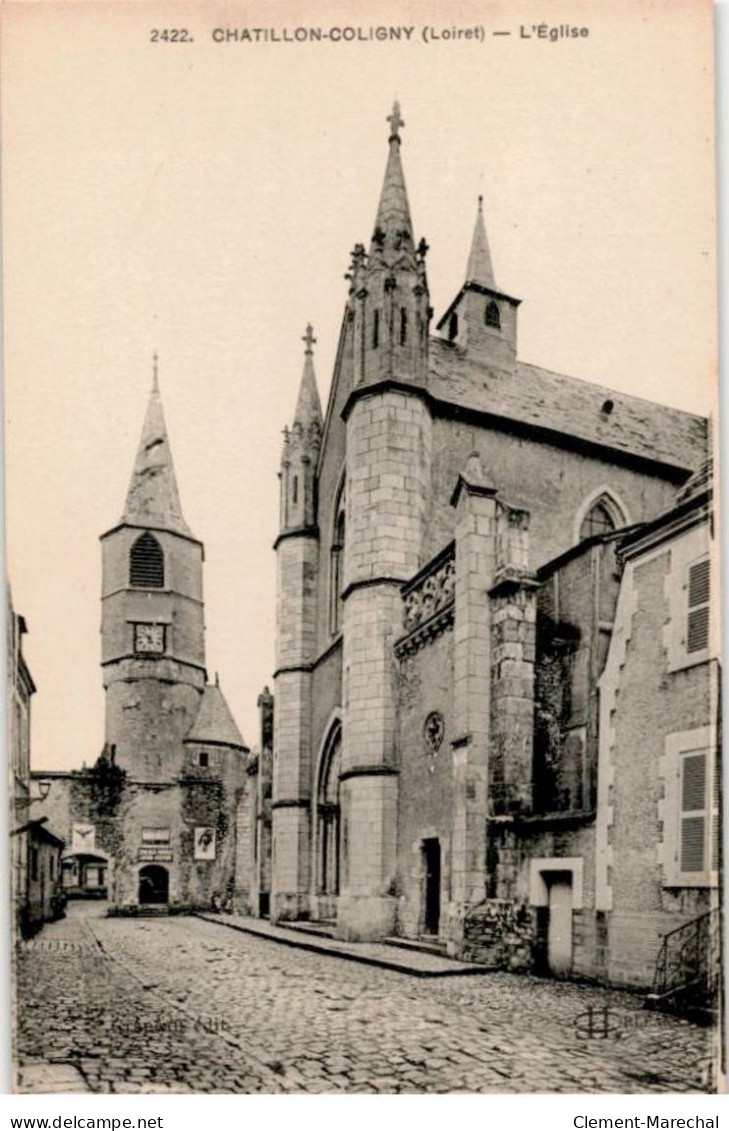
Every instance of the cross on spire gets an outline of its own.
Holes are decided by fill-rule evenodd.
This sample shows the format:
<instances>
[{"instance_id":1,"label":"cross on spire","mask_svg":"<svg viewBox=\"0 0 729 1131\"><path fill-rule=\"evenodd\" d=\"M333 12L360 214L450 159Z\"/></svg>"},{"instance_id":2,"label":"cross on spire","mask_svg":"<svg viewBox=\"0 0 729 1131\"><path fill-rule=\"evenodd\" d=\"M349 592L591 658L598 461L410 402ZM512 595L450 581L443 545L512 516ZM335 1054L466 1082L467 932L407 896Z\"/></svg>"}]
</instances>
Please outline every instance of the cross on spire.
<instances>
[{"instance_id":1,"label":"cross on spire","mask_svg":"<svg viewBox=\"0 0 729 1131\"><path fill-rule=\"evenodd\" d=\"M153 354L153 391L157 392L159 391L158 374L158 354L156 349Z\"/></svg>"},{"instance_id":2,"label":"cross on spire","mask_svg":"<svg viewBox=\"0 0 729 1131\"><path fill-rule=\"evenodd\" d=\"M399 101L395 100L392 112L387 119L391 126L390 141L395 140L400 141L399 131L405 124L402 118Z\"/></svg>"},{"instance_id":3,"label":"cross on spire","mask_svg":"<svg viewBox=\"0 0 729 1131\"><path fill-rule=\"evenodd\" d=\"M313 346L317 340L314 336L313 328L311 324L307 324L305 334L302 339L306 345L305 353L309 355L313 354Z\"/></svg>"}]
</instances>

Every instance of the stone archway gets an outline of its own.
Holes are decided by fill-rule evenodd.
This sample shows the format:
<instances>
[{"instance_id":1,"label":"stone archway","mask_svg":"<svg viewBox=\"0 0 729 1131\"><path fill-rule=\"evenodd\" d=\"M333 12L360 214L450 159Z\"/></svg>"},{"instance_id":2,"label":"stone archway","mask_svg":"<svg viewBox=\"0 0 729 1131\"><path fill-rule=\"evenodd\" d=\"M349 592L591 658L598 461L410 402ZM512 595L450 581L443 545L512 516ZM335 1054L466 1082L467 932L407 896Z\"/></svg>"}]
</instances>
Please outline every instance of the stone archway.
<instances>
[{"instance_id":1,"label":"stone archway","mask_svg":"<svg viewBox=\"0 0 729 1131\"><path fill-rule=\"evenodd\" d=\"M336 905L340 884L340 786L342 731L338 721L331 730L322 756L317 790L316 885L319 918L334 918L336 914Z\"/></svg>"},{"instance_id":2,"label":"stone archway","mask_svg":"<svg viewBox=\"0 0 729 1131\"><path fill-rule=\"evenodd\" d=\"M141 868L139 872L139 905L154 905L167 904L169 897L169 875L167 869L159 865L150 864Z\"/></svg>"}]
</instances>

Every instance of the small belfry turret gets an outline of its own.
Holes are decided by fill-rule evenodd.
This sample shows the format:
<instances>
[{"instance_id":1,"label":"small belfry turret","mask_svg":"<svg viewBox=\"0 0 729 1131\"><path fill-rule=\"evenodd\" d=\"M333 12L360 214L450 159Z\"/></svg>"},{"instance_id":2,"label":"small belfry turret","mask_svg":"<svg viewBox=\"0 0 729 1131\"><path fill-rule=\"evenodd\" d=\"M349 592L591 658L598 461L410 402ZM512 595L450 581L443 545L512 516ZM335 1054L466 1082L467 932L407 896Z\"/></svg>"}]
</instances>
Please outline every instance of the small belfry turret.
<instances>
[{"instance_id":1,"label":"small belfry turret","mask_svg":"<svg viewBox=\"0 0 729 1131\"><path fill-rule=\"evenodd\" d=\"M315 507L315 480L317 463L321 442L323 420L313 361L313 347L316 342L312 326L308 323L303 339L305 346L304 365L292 428L285 430L280 474L281 484L281 505L280 526L281 531L313 526L316 520Z\"/></svg>"},{"instance_id":2,"label":"small belfry turret","mask_svg":"<svg viewBox=\"0 0 729 1131\"><path fill-rule=\"evenodd\" d=\"M463 349L475 360L488 363L499 369L513 370L516 359L517 329L517 312L520 301L499 290L496 283L483 214L483 197L479 195L477 215L466 272L466 279L458 294L438 323L437 328L447 339Z\"/></svg>"},{"instance_id":3,"label":"small belfry turret","mask_svg":"<svg viewBox=\"0 0 729 1131\"><path fill-rule=\"evenodd\" d=\"M369 254L361 243L355 246L348 278L350 282L350 308L354 321L355 363L354 384L393 380L423 384L426 380L429 324L431 315L425 261L428 247L424 239L416 247L400 154L402 119L399 105L396 101L390 116L389 154Z\"/></svg>"}]
</instances>

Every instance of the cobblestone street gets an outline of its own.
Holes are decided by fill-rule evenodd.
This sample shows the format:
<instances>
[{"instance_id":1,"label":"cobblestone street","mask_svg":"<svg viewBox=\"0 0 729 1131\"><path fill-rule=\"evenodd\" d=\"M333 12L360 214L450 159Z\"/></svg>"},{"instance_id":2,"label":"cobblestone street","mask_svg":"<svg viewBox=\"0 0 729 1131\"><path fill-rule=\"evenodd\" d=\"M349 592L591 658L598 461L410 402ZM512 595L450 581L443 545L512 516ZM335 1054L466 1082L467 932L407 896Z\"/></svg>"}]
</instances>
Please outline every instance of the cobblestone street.
<instances>
[{"instance_id":1,"label":"cobblestone street","mask_svg":"<svg viewBox=\"0 0 729 1131\"><path fill-rule=\"evenodd\" d=\"M490 974L423 979L288 947L193 918L122 919L83 913L72 905L68 919L51 925L21 949L18 961L17 1061L30 1069L43 1062L77 1069L91 1092L659 1092L706 1090L701 1078L709 1053L709 1032L689 1023L644 1012L640 996L514 975ZM597 1019L610 1009L608 1034L590 1036L589 1008Z\"/></svg>"}]
</instances>

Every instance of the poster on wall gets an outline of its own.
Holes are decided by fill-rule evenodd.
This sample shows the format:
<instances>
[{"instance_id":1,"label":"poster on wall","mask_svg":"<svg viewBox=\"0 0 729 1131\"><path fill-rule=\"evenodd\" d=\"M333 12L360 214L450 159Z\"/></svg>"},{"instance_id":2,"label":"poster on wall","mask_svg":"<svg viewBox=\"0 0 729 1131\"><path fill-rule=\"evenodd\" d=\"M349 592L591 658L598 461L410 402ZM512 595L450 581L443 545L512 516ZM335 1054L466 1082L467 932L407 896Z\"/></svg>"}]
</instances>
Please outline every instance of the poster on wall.
<instances>
[{"instance_id":1,"label":"poster on wall","mask_svg":"<svg viewBox=\"0 0 729 1131\"><path fill-rule=\"evenodd\" d=\"M194 835L194 856L195 860L214 860L216 855L216 835L214 827L196 827Z\"/></svg>"}]
</instances>

